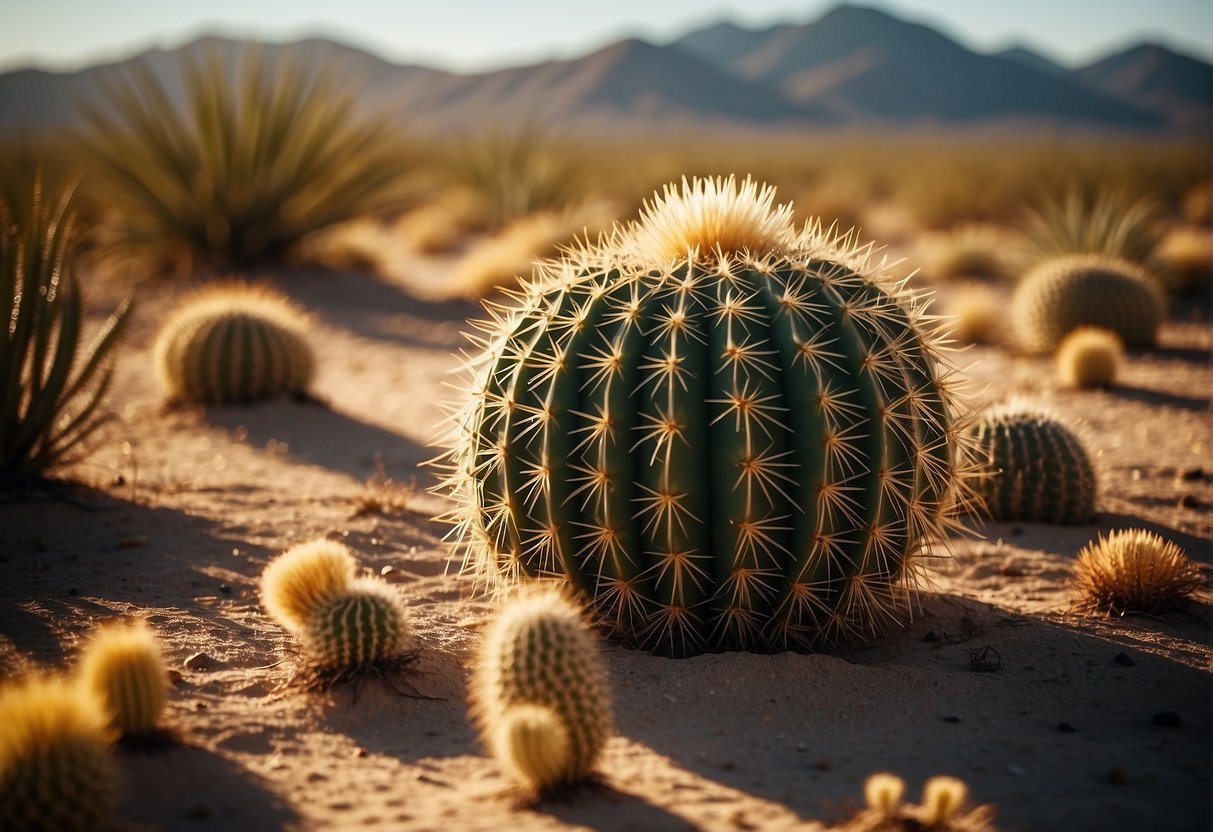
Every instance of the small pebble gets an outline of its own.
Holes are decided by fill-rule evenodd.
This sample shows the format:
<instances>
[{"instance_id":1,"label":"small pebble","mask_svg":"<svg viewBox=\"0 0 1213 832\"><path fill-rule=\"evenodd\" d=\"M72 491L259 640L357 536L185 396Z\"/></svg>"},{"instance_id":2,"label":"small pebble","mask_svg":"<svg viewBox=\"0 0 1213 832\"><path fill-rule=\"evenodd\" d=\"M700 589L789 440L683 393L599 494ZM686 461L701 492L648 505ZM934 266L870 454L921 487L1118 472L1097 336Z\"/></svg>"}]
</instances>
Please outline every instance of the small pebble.
<instances>
[{"instance_id":1,"label":"small pebble","mask_svg":"<svg viewBox=\"0 0 1213 832\"><path fill-rule=\"evenodd\" d=\"M1183 508L1196 509L1209 507L1210 504L1203 501L1191 494L1184 494L1179 501L1178 506Z\"/></svg>"},{"instance_id":2,"label":"small pebble","mask_svg":"<svg viewBox=\"0 0 1213 832\"><path fill-rule=\"evenodd\" d=\"M357 758L363 758L367 757L367 752L365 748L356 748L353 752L353 756Z\"/></svg>"},{"instance_id":3,"label":"small pebble","mask_svg":"<svg viewBox=\"0 0 1213 832\"><path fill-rule=\"evenodd\" d=\"M228 584L222 584L218 587L220 592L226 594L230 594L233 588Z\"/></svg>"},{"instance_id":4,"label":"small pebble","mask_svg":"<svg viewBox=\"0 0 1213 832\"><path fill-rule=\"evenodd\" d=\"M175 686L182 684L184 680L184 676L179 670L169 668L166 673L169 683Z\"/></svg>"},{"instance_id":5,"label":"small pebble","mask_svg":"<svg viewBox=\"0 0 1213 832\"><path fill-rule=\"evenodd\" d=\"M213 668L217 663L212 657L205 653L201 652L192 655L187 658L184 663L185 668L191 670L208 670Z\"/></svg>"},{"instance_id":6,"label":"small pebble","mask_svg":"<svg viewBox=\"0 0 1213 832\"><path fill-rule=\"evenodd\" d=\"M831 761L826 758L819 758L814 764L815 769L822 772L827 772L832 770L833 766Z\"/></svg>"},{"instance_id":7,"label":"small pebble","mask_svg":"<svg viewBox=\"0 0 1213 832\"><path fill-rule=\"evenodd\" d=\"M1152 720L1153 724L1161 727L1176 728L1182 726L1182 720L1179 714L1175 712L1159 712L1154 715Z\"/></svg>"},{"instance_id":8,"label":"small pebble","mask_svg":"<svg viewBox=\"0 0 1213 832\"><path fill-rule=\"evenodd\" d=\"M69 596L76 596L77 594L77 589L75 588L70 588L68 592Z\"/></svg>"},{"instance_id":9,"label":"small pebble","mask_svg":"<svg viewBox=\"0 0 1213 832\"><path fill-rule=\"evenodd\" d=\"M1076 729L1071 723L1067 722L1060 722L1057 726L1057 730L1062 733L1075 733Z\"/></svg>"},{"instance_id":10,"label":"small pebble","mask_svg":"<svg viewBox=\"0 0 1213 832\"><path fill-rule=\"evenodd\" d=\"M957 724L961 722L961 719L957 716L944 716L941 721L948 723Z\"/></svg>"},{"instance_id":11,"label":"small pebble","mask_svg":"<svg viewBox=\"0 0 1213 832\"><path fill-rule=\"evenodd\" d=\"M1116 664L1124 666L1134 666L1135 662L1129 655L1123 652L1119 652L1115 656L1113 660Z\"/></svg>"},{"instance_id":12,"label":"small pebble","mask_svg":"<svg viewBox=\"0 0 1213 832\"><path fill-rule=\"evenodd\" d=\"M1199 480L1203 478L1205 473L1202 467L1197 467L1184 469L1178 473L1181 480L1188 481Z\"/></svg>"},{"instance_id":13,"label":"small pebble","mask_svg":"<svg viewBox=\"0 0 1213 832\"><path fill-rule=\"evenodd\" d=\"M137 535L119 539L115 544L115 548L120 549L130 549L139 548L146 545L149 541L148 537L144 535Z\"/></svg>"},{"instance_id":14,"label":"small pebble","mask_svg":"<svg viewBox=\"0 0 1213 832\"><path fill-rule=\"evenodd\" d=\"M1117 785L1121 785L1128 782L1128 777L1125 771L1120 766L1114 766L1108 771L1106 776L1109 783Z\"/></svg>"},{"instance_id":15,"label":"small pebble","mask_svg":"<svg viewBox=\"0 0 1213 832\"><path fill-rule=\"evenodd\" d=\"M1014 764L1009 764L1006 769L1008 773L1014 776L1022 776L1025 774L1025 770L1021 766Z\"/></svg>"},{"instance_id":16,"label":"small pebble","mask_svg":"<svg viewBox=\"0 0 1213 832\"><path fill-rule=\"evenodd\" d=\"M197 821L206 820L211 817L211 811L208 806L196 805L188 810L187 815L188 819Z\"/></svg>"}]
</instances>

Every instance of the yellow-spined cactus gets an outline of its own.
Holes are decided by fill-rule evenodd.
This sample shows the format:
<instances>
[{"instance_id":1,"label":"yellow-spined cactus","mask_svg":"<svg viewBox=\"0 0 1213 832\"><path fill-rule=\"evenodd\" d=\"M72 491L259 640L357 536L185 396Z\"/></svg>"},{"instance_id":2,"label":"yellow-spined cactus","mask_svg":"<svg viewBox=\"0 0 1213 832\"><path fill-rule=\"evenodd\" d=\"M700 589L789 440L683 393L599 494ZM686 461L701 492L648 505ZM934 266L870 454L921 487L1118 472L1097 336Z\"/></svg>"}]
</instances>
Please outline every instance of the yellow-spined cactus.
<instances>
[{"instance_id":1,"label":"yellow-spined cactus","mask_svg":"<svg viewBox=\"0 0 1213 832\"><path fill-rule=\"evenodd\" d=\"M918 806L903 802L905 782L895 774L882 772L869 776L864 787L866 807L844 822L831 828L835 832L924 832L929 829L938 832L996 832L992 823L996 810L992 805L968 806L968 787L963 781L951 776L933 776L924 786L921 802Z\"/></svg>"},{"instance_id":2,"label":"yellow-spined cactus","mask_svg":"<svg viewBox=\"0 0 1213 832\"><path fill-rule=\"evenodd\" d=\"M1112 614L1128 612L1157 612L1172 607L1205 584L1197 567L1177 544L1144 529L1128 529L1109 533L1088 544L1079 554L1074 576L1076 585L1085 606Z\"/></svg>"},{"instance_id":3,"label":"yellow-spined cactus","mask_svg":"<svg viewBox=\"0 0 1213 832\"><path fill-rule=\"evenodd\" d=\"M85 648L80 661L79 676L81 683L99 698L112 726L124 737L133 738L150 735L159 728L167 700L168 678L160 644L145 622L111 624L100 629Z\"/></svg>"},{"instance_id":4,"label":"yellow-spined cactus","mask_svg":"<svg viewBox=\"0 0 1213 832\"><path fill-rule=\"evenodd\" d=\"M305 392L314 375L315 357L308 339L311 323L309 317L282 294L263 285L231 281L212 285L187 297L161 328L154 347L155 359L161 381L169 401L208 404L248 401Z\"/></svg>"},{"instance_id":5,"label":"yellow-spined cactus","mask_svg":"<svg viewBox=\"0 0 1213 832\"><path fill-rule=\"evenodd\" d=\"M100 701L83 687L60 678L33 678L0 689L0 828L9 832L91 832L104 825L116 800L115 767L109 747L113 737Z\"/></svg>"},{"instance_id":6,"label":"yellow-spined cactus","mask_svg":"<svg viewBox=\"0 0 1213 832\"><path fill-rule=\"evenodd\" d=\"M271 616L300 640L313 663L322 671L343 671L394 660L409 654L414 646L414 639L402 601L386 582L376 578L356 577L356 563L348 548L337 542L321 539L296 546L279 556L266 567L261 578L261 600Z\"/></svg>"},{"instance_id":7,"label":"yellow-spined cactus","mask_svg":"<svg viewBox=\"0 0 1213 832\"><path fill-rule=\"evenodd\" d=\"M611 705L606 677L594 638L583 623L581 610L553 589L532 588L504 606L484 636L472 689L473 709L484 742L512 782L534 793L542 793L557 786L582 779L590 773L613 727Z\"/></svg>"},{"instance_id":8,"label":"yellow-spined cactus","mask_svg":"<svg viewBox=\"0 0 1213 832\"><path fill-rule=\"evenodd\" d=\"M1057 351L1056 364L1059 380L1066 386L1083 389L1111 385L1117 378L1123 358L1124 348L1121 339L1112 331L1096 327L1082 327L1071 332L1063 339Z\"/></svg>"}]
</instances>

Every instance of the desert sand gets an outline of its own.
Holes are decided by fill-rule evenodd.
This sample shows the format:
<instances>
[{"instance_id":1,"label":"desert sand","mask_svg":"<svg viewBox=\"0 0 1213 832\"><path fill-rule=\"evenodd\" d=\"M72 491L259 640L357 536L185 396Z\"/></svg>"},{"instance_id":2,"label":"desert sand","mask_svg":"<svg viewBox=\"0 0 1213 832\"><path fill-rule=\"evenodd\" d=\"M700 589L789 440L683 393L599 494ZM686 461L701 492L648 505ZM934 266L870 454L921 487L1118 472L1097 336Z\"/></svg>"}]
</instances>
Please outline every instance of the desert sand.
<instances>
[{"instance_id":1,"label":"desert sand","mask_svg":"<svg viewBox=\"0 0 1213 832\"><path fill-rule=\"evenodd\" d=\"M1142 526L1180 543L1209 575L1213 465L1210 461L1211 332L1206 299L1177 308L1154 351L1131 355L1119 386L1099 393L1058 390L1048 360L1017 357L1000 348L974 348L960 355L979 403L1018 393L1041 396L1063 417L1079 422L1103 473L1098 524L1076 527L974 522L975 534L953 540L953 556L931 561L911 626L837 655L707 655L676 662L604 644L619 728L600 765L601 780L560 800L524 806L480 747L467 716L465 687L479 632L493 607L451 563L436 516L445 501L425 492L433 476L416 464L438 453L433 447L472 304L428 299L423 287L441 284L452 263L402 255L386 278L355 273L281 272L264 275L316 315L320 368L313 400L188 410L165 409L149 351L158 323L188 286L165 283L142 286L108 401L116 417L90 457L64 473L80 485L63 495L30 495L0 504L0 673L5 679L40 665L70 664L89 629L111 617L143 612L162 639L175 672L169 720L181 743L163 751L121 752L121 828L181 830L813 829L842 820L860 804L865 776L886 769L906 778L912 799L929 776L950 773L968 782L974 802L996 804L998 828L1010 830L1203 830L1210 823L1210 593L1174 614L1113 619L1078 613L1068 580L1077 553L1100 530ZM257 579L267 560L297 542L326 535L345 541L368 570L386 575L406 600L423 650L411 683L423 698L404 697L374 682L325 694L288 688L299 654L289 637L258 606ZM119 295L113 287L91 287L98 314ZM367 488L378 463L400 488Z\"/></svg>"}]
</instances>

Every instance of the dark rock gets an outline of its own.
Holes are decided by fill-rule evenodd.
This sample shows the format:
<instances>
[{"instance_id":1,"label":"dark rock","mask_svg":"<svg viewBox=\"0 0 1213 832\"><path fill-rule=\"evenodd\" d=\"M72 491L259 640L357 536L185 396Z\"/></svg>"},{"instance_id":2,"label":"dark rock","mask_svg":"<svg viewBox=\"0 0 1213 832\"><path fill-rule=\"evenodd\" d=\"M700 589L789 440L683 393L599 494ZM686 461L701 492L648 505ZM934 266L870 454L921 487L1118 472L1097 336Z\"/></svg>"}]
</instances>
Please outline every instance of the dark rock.
<instances>
[{"instance_id":1,"label":"dark rock","mask_svg":"<svg viewBox=\"0 0 1213 832\"><path fill-rule=\"evenodd\" d=\"M1154 715L1152 720L1153 724L1161 727L1174 728L1179 728L1182 724L1182 720L1179 714L1175 712L1168 711L1166 712L1159 712Z\"/></svg>"},{"instance_id":2,"label":"dark rock","mask_svg":"<svg viewBox=\"0 0 1213 832\"><path fill-rule=\"evenodd\" d=\"M1135 662L1129 655L1124 652L1118 652L1115 656L1113 660L1115 664L1126 666L1134 666Z\"/></svg>"}]
</instances>

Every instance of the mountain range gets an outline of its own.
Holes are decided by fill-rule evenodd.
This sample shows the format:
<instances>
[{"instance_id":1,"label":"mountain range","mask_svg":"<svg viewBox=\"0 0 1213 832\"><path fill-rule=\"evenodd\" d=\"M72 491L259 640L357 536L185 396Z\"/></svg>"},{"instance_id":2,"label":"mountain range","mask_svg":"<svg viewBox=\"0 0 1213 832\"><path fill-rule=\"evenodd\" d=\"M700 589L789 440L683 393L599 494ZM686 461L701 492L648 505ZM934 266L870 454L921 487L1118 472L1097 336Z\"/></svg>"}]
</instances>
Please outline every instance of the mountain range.
<instances>
[{"instance_id":1,"label":"mountain range","mask_svg":"<svg viewBox=\"0 0 1213 832\"><path fill-rule=\"evenodd\" d=\"M692 31L667 44L627 38L577 58L462 75L424 66L392 64L364 51L323 39L259 46L265 54L324 68L357 92L361 107L380 109L416 129L450 132L525 124L616 134L641 131L721 129L792 130L810 128L998 128L1204 134L1213 128L1213 65L1146 42L1076 68L1067 68L1024 46L987 54L970 50L935 29L870 8L842 4L811 22L748 29L725 21ZM204 38L173 50L152 50L122 62L63 73L26 69L0 74L0 132L69 128L80 124L78 101L105 102L98 95L100 79L142 63L163 80L171 95L180 97L180 52L214 48L233 60L250 44L232 39Z\"/></svg>"}]
</instances>

